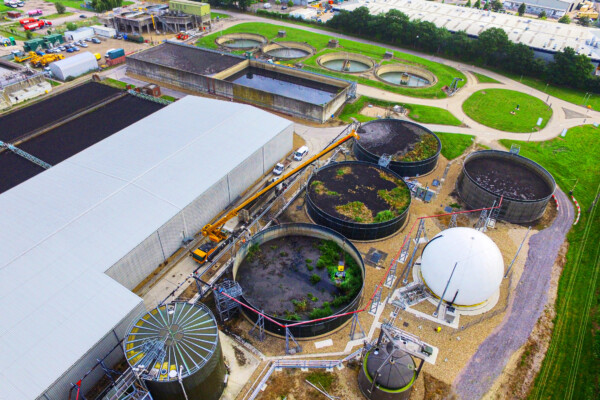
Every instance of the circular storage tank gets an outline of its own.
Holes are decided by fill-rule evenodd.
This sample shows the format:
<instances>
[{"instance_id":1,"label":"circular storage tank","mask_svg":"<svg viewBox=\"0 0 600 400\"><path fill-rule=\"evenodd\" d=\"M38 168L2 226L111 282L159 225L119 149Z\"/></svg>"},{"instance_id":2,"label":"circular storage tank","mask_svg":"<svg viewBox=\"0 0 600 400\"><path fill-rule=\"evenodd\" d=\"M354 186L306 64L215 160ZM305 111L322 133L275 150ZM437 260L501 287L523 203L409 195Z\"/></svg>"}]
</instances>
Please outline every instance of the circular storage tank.
<instances>
[{"instance_id":1,"label":"circular storage tank","mask_svg":"<svg viewBox=\"0 0 600 400\"><path fill-rule=\"evenodd\" d=\"M338 72L349 73L363 73L371 70L375 64L371 58L360 54L339 52L337 53L331 53L320 56L317 60L317 63L323 68Z\"/></svg>"},{"instance_id":2,"label":"circular storage tank","mask_svg":"<svg viewBox=\"0 0 600 400\"><path fill-rule=\"evenodd\" d=\"M200 398L204 400L218 400L224 388L225 369L216 321L211 311L203 304L199 303L194 305L183 302L174 302L154 309L141 316L129 329L123 343L126 358L133 369L137 369L144 380L154 400L180 400ZM178 382L180 373L182 382Z\"/></svg>"},{"instance_id":3,"label":"circular storage tank","mask_svg":"<svg viewBox=\"0 0 600 400\"><path fill-rule=\"evenodd\" d=\"M504 195L498 218L513 223L528 223L541 218L551 197L555 190L556 184L551 174L538 164L524 157L503 151L485 150L472 153L465 159L462 172L457 181L457 192L461 199L472 209L491 207L495 200L499 205L500 197Z\"/></svg>"},{"instance_id":4,"label":"circular storage tank","mask_svg":"<svg viewBox=\"0 0 600 400\"><path fill-rule=\"evenodd\" d=\"M243 290L242 301L257 310L260 310L269 317L264 319L264 326L269 333L281 336L285 336L285 329L277 324L290 325L331 315L343 315L340 317L288 327L296 339L324 335L344 325L353 315L345 313L357 310L363 290L365 273L364 263L361 255L352 243L338 233L328 228L312 224L296 223L281 225L269 228L253 236L237 253L233 265L233 279L239 283ZM346 277L337 282L330 277L337 271L338 261L344 253ZM257 320L257 314L242 307L242 313L253 322Z\"/></svg>"},{"instance_id":5,"label":"circular storage tank","mask_svg":"<svg viewBox=\"0 0 600 400\"><path fill-rule=\"evenodd\" d=\"M361 391L366 398L372 400L404 400L410 398L411 390L416 378L416 370L413 358L408 354L398 349L394 349L393 344L390 342L380 348L372 348L364 357L362 367L359 372L358 379L358 384ZM372 384L375 379L375 385Z\"/></svg>"},{"instance_id":6,"label":"circular storage tank","mask_svg":"<svg viewBox=\"0 0 600 400\"><path fill-rule=\"evenodd\" d=\"M267 38L262 35L251 33L234 33L220 36L215 39L215 43L219 46L225 47L231 50L251 50L256 49L262 46L268 42Z\"/></svg>"},{"instance_id":7,"label":"circular storage tank","mask_svg":"<svg viewBox=\"0 0 600 400\"><path fill-rule=\"evenodd\" d=\"M362 124L358 131L360 139L354 141L353 150L357 159L372 163L377 164L382 155L386 154L392 157L388 168L403 177L412 177L424 175L432 171L436 166L441 147L441 143L438 137L430 130L413 122L395 119L378 119Z\"/></svg>"},{"instance_id":8,"label":"circular storage tank","mask_svg":"<svg viewBox=\"0 0 600 400\"><path fill-rule=\"evenodd\" d=\"M438 234L427 244L423 250L421 261L421 276L426 286L439 298L444 294L444 301L457 306L468 307L477 306L485 302L498 292L504 275L504 264L502 254L494 242L483 233L471 228L457 227L444 230ZM455 264L456 268L452 274Z\"/></svg>"},{"instance_id":9,"label":"circular storage tank","mask_svg":"<svg viewBox=\"0 0 600 400\"><path fill-rule=\"evenodd\" d=\"M288 60L306 57L315 53L316 49L308 44L299 42L272 42L271 44L265 45L262 49L263 53L275 59L282 60Z\"/></svg>"},{"instance_id":10,"label":"circular storage tank","mask_svg":"<svg viewBox=\"0 0 600 400\"><path fill-rule=\"evenodd\" d=\"M350 161L331 164L319 169L311 177L307 186L306 205L308 214L315 223L331 228L352 240L375 240L390 236L402 228L408 216L411 199L410 192L406 184L399 175L390 170L371 163Z\"/></svg>"},{"instance_id":11,"label":"circular storage tank","mask_svg":"<svg viewBox=\"0 0 600 400\"><path fill-rule=\"evenodd\" d=\"M437 79L435 75L428 70L410 65L400 64L387 64L377 68L375 74L377 78L385 82L396 86L413 87L428 87L437 83Z\"/></svg>"}]
</instances>

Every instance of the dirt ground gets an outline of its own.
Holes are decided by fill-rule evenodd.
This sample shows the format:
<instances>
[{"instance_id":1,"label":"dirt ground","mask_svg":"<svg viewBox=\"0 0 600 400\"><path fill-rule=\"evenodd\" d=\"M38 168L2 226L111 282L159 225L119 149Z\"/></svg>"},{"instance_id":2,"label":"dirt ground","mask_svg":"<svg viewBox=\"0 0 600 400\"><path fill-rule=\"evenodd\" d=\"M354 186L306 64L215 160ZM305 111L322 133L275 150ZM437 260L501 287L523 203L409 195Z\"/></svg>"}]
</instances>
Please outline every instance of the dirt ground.
<instances>
[{"instance_id":1,"label":"dirt ground","mask_svg":"<svg viewBox=\"0 0 600 400\"><path fill-rule=\"evenodd\" d=\"M432 382L436 382L440 393L449 393L449 388L459 371L464 367L479 345L497 326L502 320L512 291L518 282L528 250L528 246L526 242L513 268L511 279L505 279L502 284L498 303L491 311L479 316L461 316L460 323L461 328L457 330L444 326L440 333L436 332L437 324L403 311L400 312L396 325L440 349L436 365L425 364L423 371ZM428 203L413 199L408 224L393 236L374 242L353 242L364 257L373 248L385 254L384 260L376 267L368 266L361 306L365 306L372 295L374 287L384 279L385 270L398 252L405 237L419 216L442 214L446 206L460 204L459 200L454 196L454 185L462 167L464 156L452 162L445 180L432 202ZM296 356L301 358L316 354L341 352L345 350L350 335L350 323L337 331L320 338L299 341L303 348L302 353ZM508 266L524 236L527 229L521 226L498 222L495 229L490 229L487 233L499 247L503 255L505 266ZM233 329L242 336L249 339L260 351L269 356L284 355L284 340L270 336L263 342L259 342L249 337L247 333L251 325L240 317L234 324ZM304 199L300 197L286 211L280 218L280 222L311 222L303 206ZM432 237L446 227L449 222L449 217L428 219L425 226L427 237ZM423 184L431 184L434 178L440 180L448 163L442 156L433 172L418 179ZM367 334L377 335L378 329L372 325L374 317L366 312L361 312L358 320ZM419 379L410 398L419 399L436 398L431 388L428 395L420 383L424 379ZM458 226L474 226L479 215L462 214L457 220ZM332 345L318 350L314 343L326 339L332 339ZM384 310L379 322L389 318L393 309L388 305ZM423 303L422 312L433 313L433 305ZM383 299L390 294L390 289L383 289ZM404 265L399 265L397 275L399 275Z\"/></svg>"}]
</instances>

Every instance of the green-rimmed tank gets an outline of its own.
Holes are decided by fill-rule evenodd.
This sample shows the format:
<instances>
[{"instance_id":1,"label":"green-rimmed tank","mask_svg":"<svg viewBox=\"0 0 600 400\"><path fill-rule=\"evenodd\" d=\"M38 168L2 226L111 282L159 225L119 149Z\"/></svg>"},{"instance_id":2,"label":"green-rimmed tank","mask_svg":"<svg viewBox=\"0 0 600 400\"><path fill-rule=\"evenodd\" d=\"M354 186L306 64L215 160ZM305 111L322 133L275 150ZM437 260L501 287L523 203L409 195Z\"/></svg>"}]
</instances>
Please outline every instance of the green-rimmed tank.
<instances>
[{"instance_id":1,"label":"green-rimmed tank","mask_svg":"<svg viewBox=\"0 0 600 400\"><path fill-rule=\"evenodd\" d=\"M126 358L132 368L145 382L154 400L177 400L192 399L215 400L219 399L224 388L226 371L221 348L217 323L211 311L203 303L191 304L183 302L176 302L160 306L140 316L130 327L123 343Z\"/></svg>"},{"instance_id":2,"label":"green-rimmed tank","mask_svg":"<svg viewBox=\"0 0 600 400\"><path fill-rule=\"evenodd\" d=\"M367 399L374 400L406 400L410 398L411 390L417 375L414 360L410 355L403 351L394 347L393 342L389 342L381 347L373 347L365 356L358 377L358 383L362 393Z\"/></svg>"}]
</instances>

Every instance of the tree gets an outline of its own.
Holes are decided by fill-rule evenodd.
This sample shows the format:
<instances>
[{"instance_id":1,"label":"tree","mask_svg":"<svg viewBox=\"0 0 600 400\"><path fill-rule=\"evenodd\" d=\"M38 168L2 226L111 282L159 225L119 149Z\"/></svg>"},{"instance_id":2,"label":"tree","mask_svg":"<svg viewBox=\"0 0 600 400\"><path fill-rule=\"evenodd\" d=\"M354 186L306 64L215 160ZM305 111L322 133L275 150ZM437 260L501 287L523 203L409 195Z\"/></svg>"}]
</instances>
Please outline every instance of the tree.
<instances>
[{"instance_id":1,"label":"tree","mask_svg":"<svg viewBox=\"0 0 600 400\"><path fill-rule=\"evenodd\" d=\"M554 83L561 85L568 85L577 88L584 88L591 75L594 70L594 67L589 58L584 54L577 54L571 47L567 47L561 52L554 54L554 61L549 64L548 69L548 78Z\"/></svg>"},{"instance_id":2,"label":"tree","mask_svg":"<svg viewBox=\"0 0 600 400\"><path fill-rule=\"evenodd\" d=\"M275 0L275 4L277 5L281 5L281 0Z\"/></svg>"},{"instance_id":3,"label":"tree","mask_svg":"<svg viewBox=\"0 0 600 400\"><path fill-rule=\"evenodd\" d=\"M492 6L491 6L494 11L498 11L502 9L503 7L503 3L499 0L495 0L492 2Z\"/></svg>"},{"instance_id":4,"label":"tree","mask_svg":"<svg viewBox=\"0 0 600 400\"><path fill-rule=\"evenodd\" d=\"M72 31L77 29L77 25L76 24L72 22L68 22L66 25L67 30Z\"/></svg>"},{"instance_id":5,"label":"tree","mask_svg":"<svg viewBox=\"0 0 600 400\"><path fill-rule=\"evenodd\" d=\"M26 33L26 38L29 39L27 40L32 39L33 35L33 33L29 30L27 30Z\"/></svg>"},{"instance_id":6,"label":"tree","mask_svg":"<svg viewBox=\"0 0 600 400\"><path fill-rule=\"evenodd\" d=\"M523 16L526 10L526 6L525 3L521 3L521 4L518 8L518 14L519 16Z\"/></svg>"},{"instance_id":7,"label":"tree","mask_svg":"<svg viewBox=\"0 0 600 400\"><path fill-rule=\"evenodd\" d=\"M541 11L539 15L538 16L539 19L546 19L547 17L547 16L545 11Z\"/></svg>"},{"instance_id":8,"label":"tree","mask_svg":"<svg viewBox=\"0 0 600 400\"><path fill-rule=\"evenodd\" d=\"M590 26L591 22L590 18L586 16L579 18L579 24L585 27L586 27Z\"/></svg>"},{"instance_id":9,"label":"tree","mask_svg":"<svg viewBox=\"0 0 600 400\"><path fill-rule=\"evenodd\" d=\"M293 7L294 5L294 4L293 0L289 0L287 4L288 4L288 7Z\"/></svg>"},{"instance_id":10,"label":"tree","mask_svg":"<svg viewBox=\"0 0 600 400\"><path fill-rule=\"evenodd\" d=\"M92 0L92 6L96 12L102 12L106 11L111 10L114 8L121 7L122 3L122 0Z\"/></svg>"},{"instance_id":11,"label":"tree","mask_svg":"<svg viewBox=\"0 0 600 400\"><path fill-rule=\"evenodd\" d=\"M566 14L565 13L558 21L558 23L569 24L571 23L571 21L570 17Z\"/></svg>"},{"instance_id":12,"label":"tree","mask_svg":"<svg viewBox=\"0 0 600 400\"><path fill-rule=\"evenodd\" d=\"M475 4L474 4L473 8L480 9L481 7L481 0L476 0Z\"/></svg>"},{"instance_id":13,"label":"tree","mask_svg":"<svg viewBox=\"0 0 600 400\"><path fill-rule=\"evenodd\" d=\"M471 0L468 0L466 4L466 7L471 8L472 6Z\"/></svg>"},{"instance_id":14,"label":"tree","mask_svg":"<svg viewBox=\"0 0 600 400\"><path fill-rule=\"evenodd\" d=\"M58 14L64 14L66 10L66 8L62 3L58 2L56 4L55 2L55 7Z\"/></svg>"},{"instance_id":15,"label":"tree","mask_svg":"<svg viewBox=\"0 0 600 400\"><path fill-rule=\"evenodd\" d=\"M491 64L502 63L502 60L505 58L507 49L513 42L510 42L506 33L502 28L489 28L480 34L477 43L477 47L481 56L486 64Z\"/></svg>"}]
</instances>

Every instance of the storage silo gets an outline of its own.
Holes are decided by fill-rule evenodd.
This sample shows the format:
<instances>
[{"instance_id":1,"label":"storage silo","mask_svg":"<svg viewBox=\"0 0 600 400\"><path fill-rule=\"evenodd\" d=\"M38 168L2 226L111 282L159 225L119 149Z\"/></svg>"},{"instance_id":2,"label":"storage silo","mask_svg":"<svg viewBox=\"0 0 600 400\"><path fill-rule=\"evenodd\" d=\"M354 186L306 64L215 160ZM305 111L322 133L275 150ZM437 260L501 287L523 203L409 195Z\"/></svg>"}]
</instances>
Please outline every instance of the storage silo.
<instances>
[{"instance_id":1,"label":"storage silo","mask_svg":"<svg viewBox=\"0 0 600 400\"><path fill-rule=\"evenodd\" d=\"M193 304L182 302L176 302L160 306L144 314L130 327L123 343L126 358L131 367L145 382L154 400L179 400L192 399L219 400L225 385L224 381L226 372L219 337L217 323L211 311L203 303Z\"/></svg>"},{"instance_id":2,"label":"storage silo","mask_svg":"<svg viewBox=\"0 0 600 400\"><path fill-rule=\"evenodd\" d=\"M482 306L498 292L503 279L504 267L503 257L499 249L491 239L483 233L474 229L465 227L457 227L444 230L432 238L423 249L420 268L421 277L424 283L438 300L441 296L446 303L461 308L473 308Z\"/></svg>"},{"instance_id":3,"label":"storage silo","mask_svg":"<svg viewBox=\"0 0 600 400\"><path fill-rule=\"evenodd\" d=\"M368 351L363 360L363 364L358 376L358 384L361 391L366 398L372 400L404 400L410 398L411 390L417 376L416 366L412 357L405 352L395 347L391 341L385 345L380 347L374 347Z\"/></svg>"}]
</instances>

